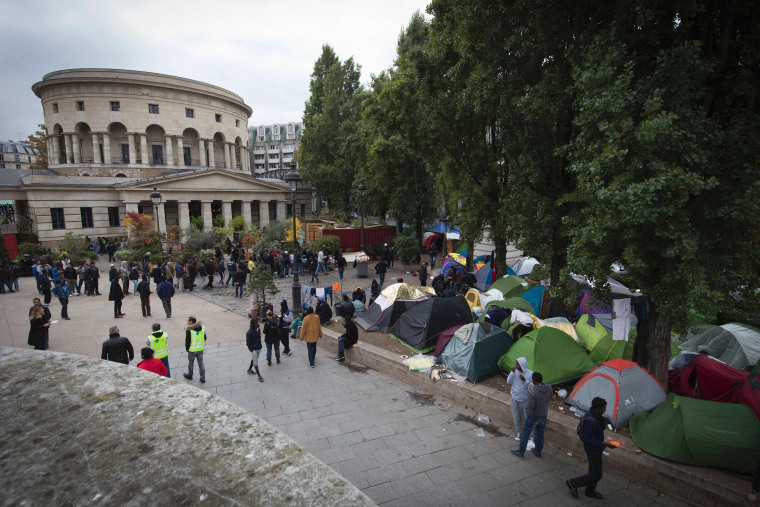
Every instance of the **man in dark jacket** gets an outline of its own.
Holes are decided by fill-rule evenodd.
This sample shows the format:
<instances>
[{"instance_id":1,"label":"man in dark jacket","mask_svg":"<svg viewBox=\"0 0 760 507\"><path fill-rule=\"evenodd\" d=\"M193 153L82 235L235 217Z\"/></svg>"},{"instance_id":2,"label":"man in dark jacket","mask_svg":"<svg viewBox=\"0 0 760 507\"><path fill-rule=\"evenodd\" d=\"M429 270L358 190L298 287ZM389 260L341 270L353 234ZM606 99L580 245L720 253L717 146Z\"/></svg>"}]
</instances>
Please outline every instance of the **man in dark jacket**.
<instances>
[{"instance_id":1,"label":"man in dark jacket","mask_svg":"<svg viewBox=\"0 0 760 507\"><path fill-rule=\"evenodd\" d=\"M162 267L160 262L153 267L151 272L151 276L155 284L157 285L164 281L164 271Z\"/></svg>"},{"instance_id":2,"label":"man in dark jacket","mask_svg":"<svg viewBox=\"0 0 760 507\"><path fill-rule=\"evenodd\" d=\"M332 311L329 305L324 300L321 296L316 306L315 313L319 316L320 322L323 326L328 323L332 317Z\"/></svg>"},{"instance_id":3,"label":"man in dark jacket","mask_svg":"<svg viewBox=\"0 0 760 507\"><path fill-rule=\"evenodd\" d=\"M422 262L418 271L418 275L420 284L420 286L425 287L426 287L428 274L427 265L427 263L423 262L423 264Z\"/></svg>"},{"instance_id":4,"label":"man in dark jacket","mask_svg":"<svg viewBox=\"0 0 760 507\"><path fill-rule=\"evenodd\" d=\"M387 271L387 266L384 260L381 259L376 265L375 268L376 273L378 276L381 290L384 284L385 275Z\"/></svg>"},{"instance_id":5,"label":"man in dark jacket","mask_svg":"<svg viewBox=\"0 0 760 507\"><path fill-rule=\"evenodd\" d=\"M117 326L111 326L109 333L109 339L103 342L102 347L101 359L117 362L127 365L134 359L134 350L132 345L128 338L120 336L120 332Z\"/></svg>"},{"instance_id":6,"label":"man in dark jacket","mask_svg":"<svg viewBox=\"0 0 760 507\"><path fill-rule=\"evenodd\" d=\"M68 264L63 273L65 281L68 287L68 292L70 295L76 293L76 289L75 285L77 280L77 271L72 264Z\"/></svg>"},{"instance_id":7,"label":"man in dark jacket","mask_svg":"<svg viewBox=\"0 0 760 507\"><path fill-rule=\"evenodd\" d=\"M144 318L152 317L150 305L150 294L151 294L149 278L148 276L144 276L142 280L138 283L137 288L137 292L140 297L141 309L143 317Z\"/></svg>"},{"instance_id":8,"label":"man in dark jacket","mask_svg":"<svg viewBox=\"0 0 760 507\"><path fill-rule=\"evenodd\" d=\"M206 263L205 268L206 273L208 277L208 281L206 286L207 290L213 288L214 273L216 272L216 266L213 260L209 259Z\"/></svg>"},{"instance_id":9,"label":"man in dark jacket","mask_svg":"<svg viewBox=\"0 0 760 507\"><path fill-rule=\"evenodd\" d=\"M344 350L352 348L358 341L358 330L356 325L351 318L344 315L343 325L345 329L345 333L338 338L338 354L335 359L339 362L345 362Z\"/></svg>"},{"instance_id":10,"label":"man in dark jacket","mask_svg":"<svg viewBox=\"0 0 760 507\"><path fill-rule=\"evenodd\" d=\"M343 293L343 300L340 306L340 315L344 318L352 318L354 314L355 310L354 305L350 302L348 294Z\"/></svg>"},{"instance_id":11,"label":"man in dark jacket","mask_svg":"<svg viewBox=\"0 0 760 507\"><path fill-rule=\"evenodd\" d=\"M246 334L246 343L248 350L252 353L252 358L247 373L252 375L254 372L254 368L260 382L265 382L259 371L258 362L259 355L262 349L261 332L259 325L259 318L253 318L250 322L250 327Z\"/></svg>"},{"instance_id":12,"label":"man in dark jacket","mask_svg":"<svg viewBox=\"0 0 760 507\"><path fill-rule=\"evenodd\" d=\"M233 278L237 270L237 265L235 261L230 258L230 261L227 262L227 264L226 268L228 273L228 277L225 283L225 286L229 286L230 282ZM219 283L224 282L223 277L222 279Z\"/></svg>"},{"instance_id":13,"label":"man in dark jacket","mask_svg":"<svg viewBox=\"0 0 760 507\"><path fill-rule=\"evenodd\" d=\"M510 452L521 459L524 459L524 455L528 442L530 436L534 428L536 429L534 454L537 458L541 458L544 441L544 433L547 419L549 403L552 397L553 391L550 385L543 384L543 378L541 373L537 372L533 372L532 377L532 385L528 385L528 399L526 407L526 413L525 426L520 432L520 448L516 451L514 450Z\"/></svg>"},{"instance_id":14,"label":"man in dark jacket","mask_svg":"<svg viewBox=\"0 0 760 507\"><path fill-rule=\"evenodd\" d=\"M602 455L605 448L615 448L612 444L604 440L604 420L602 416L606 410L607 404L606 400L596 396L592 401L591 408L584 416L579 424L580 435L589 463L588 473L583 476L567 480L566 484L574 497L578 498L578 487L585 487L585 495L592 498L603 499L602 495L596 491L596 486L601 479L603 470Z\"/></svg>"},{"instance_id":15,"label":"man in dark jacket","mask_svg":"<svg viewBox=\"0 0 760 507\"><path fill-rule=\"evenodd\" d=\"M92 261L89 268L88 268L86 277L87 281L88 296L92 296L101 295L100 291L99 293L98 282L100 277L99 270L96 265L94 261Z\"/></svg>"},{"instance_id":16,"label":"man in dark jacket","mask_svg":"<svg viewBox=\"0 0 760 507\"><path fill-rule=\"evenodd\" d=\"M158 284L156 290L156 294L160 299L164 308L167 320L171 320L172 308L171 301L175 293L175 289L172 283L167 280L165 280Z\"/></svg>"}]
</instances>

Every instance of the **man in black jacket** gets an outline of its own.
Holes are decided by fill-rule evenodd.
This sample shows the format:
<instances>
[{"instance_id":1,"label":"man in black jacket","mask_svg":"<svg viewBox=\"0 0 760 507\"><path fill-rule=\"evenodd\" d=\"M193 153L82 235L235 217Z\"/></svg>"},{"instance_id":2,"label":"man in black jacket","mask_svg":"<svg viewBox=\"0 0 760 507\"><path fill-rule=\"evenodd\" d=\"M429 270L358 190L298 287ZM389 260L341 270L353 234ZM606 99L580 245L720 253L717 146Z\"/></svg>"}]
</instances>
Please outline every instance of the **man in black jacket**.
<instances>
[{"instance_id":1,"label":"man in black jacket","mask_svg":"<svg viewBox=\"0 0 760 507\"><path fill-rule=\"evenodd\" d=\"M92 296L101 295L99 291L98 285L98 281L100 277L99 270L96 265L94 261L92 261L89 268L87 270L86 278L87 280L88 296Z\"/></svg>"},{"instance_id":2,"label":"man in black jacket","mask_svg":"<svg viewBox=\"0 0 760 507\"><path fill-rule=\"evenodd\" d=\"M348 294L343 293L343 300L340 306L340 315L344 318L349 318L353 317L355 310L354 305L350 302Z\"/></svg>"},{"instance_id":3,"label":"man in black jacket","mask_svg":"<svg viewBox=\"0 0 760 507\"><path fill-rule=\"evenodd\" d=\"M120 332L117 326L111 326L109 333L109 339L103 342L102 347L101 359L117 362L127 365L134 359L134 350L132 345L128 338L120 336Z\"/></svg>"},{"instance_id":4,"label":"man in black jacket","mask_svg":"<svg viewBox=\"0 0 760 507\"><path fill-rule=\"evenodd\" d=\"M338 338L338 354L335 359L339 362L345 362L344 350L352 348L358 342L358 330L356 325L350 317L344 317L343 325L345 328L345 333Z\"/></svg>"},{"instance_id":5,"label":"man in black jacket","mask_svg":"<svg viewBox=\"0 0 760 507\"><path fill-rule=\"evenodd\" d=\"M579 435L584 447L589 463L588 473L583 476L567 480L566 484L574 497L578 498L578 487L585 487L585 495L592 498L603 499L602 495L596 491L596 486L602 477L603 467L602 458L605 448L615 448L612 444L604 440L604 420L602 416L606 410L607 404L606 400L600 397L595 397L592 401L591 408L584 416L579 425Z\"/></svg>"}]
</instances>

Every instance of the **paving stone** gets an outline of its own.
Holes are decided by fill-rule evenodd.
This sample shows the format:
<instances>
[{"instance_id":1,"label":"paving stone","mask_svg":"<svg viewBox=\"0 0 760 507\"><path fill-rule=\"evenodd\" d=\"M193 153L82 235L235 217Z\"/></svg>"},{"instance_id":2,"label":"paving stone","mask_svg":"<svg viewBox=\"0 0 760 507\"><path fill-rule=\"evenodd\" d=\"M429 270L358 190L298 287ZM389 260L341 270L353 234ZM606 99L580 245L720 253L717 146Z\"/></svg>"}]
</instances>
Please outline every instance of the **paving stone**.
<instances>
[{"instance_id":1,"label":"paving stone","mask_svg":"<svg viewBox=\"0 0 760 507\"><path fill-rule=\"evenodd\" d=\"M378 504L381 504L398 498L399 496L393 487L388 483L384 483L361 490L372 500Z\"/></svg>"},{"instance_id":2,"label":"paving stone","mask_svg":"<svg viewBox=\"0 0 760 507\"><path fill-rule=\"evenodd\" d=\"M377 452L388 449L387 444L381 439L377 439L373 440L367 441L360 443L354 444L349 447L356 456L362 456L376 453Z\"/></svg>"},{"instance_id":3,"label":"paving stone","mask_svg":"<svg viewBox=\"0 0 760 507\"><path fill-rule=\"evenodd\" d=\"M348 446L359 443L364 441L364 438L359 430L351 433L342 433L336 436L330 437L328 439L332 448L339 447Z\"/></svg>"},{"instance_id":4,"label":"paving stone","mask_svg":"<svg viewBox=\"0 0 760 507\"><path fill-rule=\"evenodd\" d=\"M285 413L267 418L267 422L273 425L278 426L300 421L300 415L296 412L292 412L290 413Z\"/></svg>"}]
</instances>

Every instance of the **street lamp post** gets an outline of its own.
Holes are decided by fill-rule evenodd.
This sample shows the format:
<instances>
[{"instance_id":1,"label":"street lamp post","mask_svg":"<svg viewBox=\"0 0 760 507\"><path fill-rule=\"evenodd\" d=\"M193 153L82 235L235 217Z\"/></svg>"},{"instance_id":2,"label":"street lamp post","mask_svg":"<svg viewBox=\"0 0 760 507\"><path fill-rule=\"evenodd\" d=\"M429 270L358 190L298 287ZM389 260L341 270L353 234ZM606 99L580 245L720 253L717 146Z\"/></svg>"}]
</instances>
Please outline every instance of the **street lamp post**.
<instances>
[{"instance_id":1,"label":"street lamp post","mask_svg":"<svg viewBox=\"0 0 760 507\"><path fill-rule=\"evenodd\" d=\"M290 163L290 170L285 176L285 180L288 184L291 192L293 226L293 257L294 261L293 270L292 296L293 300L293 306L292 311L295 319L302 314L301 303L301 287L298 276L298 271L295 267L295 263L298 258L297 252L299 251L298 244L296 224L296 191L301 178L296 168L296 163Z\"/></svg>"},{"instance_id":2,"label":"street lamp post","mask_svg":"<svg viewBox=\"0 0 760 507\"><path fill-rule=\"evenodd\" d=\"M154 216L156 224L157 232L161 234L160 227L158 216L158 206L161 204L162 198L161 194L157 191L157 187L154 187L153 191L150 195L150 198L154 205Z\"/></svg>"},{"instance_id":3,"label":"street lamp post","mask_svg":"<svg viewBox=\"0 0 760 507\"><path fill-rule=\"evenodd\" d=\"M448 253L447 250L447 235L449 218L445 215L440 216L440 221L443 225L444 229L443 235L442 256L442 263L446 258Z\"/></svg>"},{"instance_id":4,"label":"street lamp post","mask_svg":"<svg viewBox=\"0 0 760 507\"><path fill-rule=\"evenodd\" d=\"M361 244L360 248L363 252L365 248L364 225L364 210L363 195L366 188L362 180L358 186L358 190L360 191L361 201L361 207L360 211L361 215Z\"/></svg>"}]
</instances>

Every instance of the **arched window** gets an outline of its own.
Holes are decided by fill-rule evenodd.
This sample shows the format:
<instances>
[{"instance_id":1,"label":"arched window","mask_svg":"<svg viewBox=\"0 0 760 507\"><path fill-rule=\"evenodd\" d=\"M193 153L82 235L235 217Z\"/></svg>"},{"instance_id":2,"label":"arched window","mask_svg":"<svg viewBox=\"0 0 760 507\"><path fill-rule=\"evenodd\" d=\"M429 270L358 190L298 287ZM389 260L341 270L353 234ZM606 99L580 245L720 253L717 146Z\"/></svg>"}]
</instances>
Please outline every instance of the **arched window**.
<instances>
[{"instance_id":1,"label":"arched window","mask_svg":"<svg viewBox=\"0 0 760 507\"><path fill-rule=\"evenodd\" d=\"M280 139L280 129L279 125L273 125L272 128L272 140L275 141L279 141Z\"/></svg>"},{"instance_id":2,"label":"arched window","mask_svg":"<svg viewBox=\"0 0 760 507\"><path fill-rule=\"evenodd\" d=\"M88 177L91 175L88 173L84 173L80 176Z\"/></svg>"},{"instance_id":3,"label":"arched window","mask_svg":"<svg viewBox=\"0 0 760 507\"><path fill-rule=\"evenodd\" d=\"M265 141L265 127L261 126L259 127L258 128L258 132L257 137L259 142L261 142Z\"/></svg>"},{"instance_id":4,"label":"arched window","mask_svg":"<svg viewBox=\"0 0 760 507\"><path fill-rule=\"evenodd\" d=\"M287 140L291 140L295 139L295 127L293 123L289 123L287 126Z\"/></svg>"},{"instance_id":5,"label":"arched window","mask_svg":"<svg viewBox=\"0 0 760 507\"><path fill-rule=\"evenodd\" d=\"M116 177L124 178L128 177L126 175L122 173L119 173L114 176Z\"/></svg>"}]
</instances>

